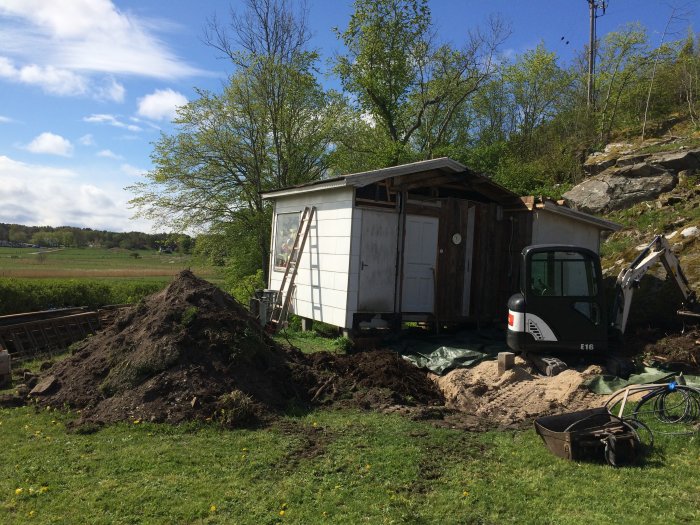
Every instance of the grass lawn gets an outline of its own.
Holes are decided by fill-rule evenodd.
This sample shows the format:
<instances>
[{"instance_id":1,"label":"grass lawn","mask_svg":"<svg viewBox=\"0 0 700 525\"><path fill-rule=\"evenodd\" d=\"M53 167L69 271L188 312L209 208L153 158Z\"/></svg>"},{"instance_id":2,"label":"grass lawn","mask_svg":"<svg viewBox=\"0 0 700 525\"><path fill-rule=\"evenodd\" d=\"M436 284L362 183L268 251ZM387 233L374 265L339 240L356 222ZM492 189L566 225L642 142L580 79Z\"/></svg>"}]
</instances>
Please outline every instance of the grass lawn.
<instances>
[{"instance_id":1,"label":"grass lawn","mask_svg":"<svg viewBox=\"0 0 700 525\"><path fill-rule=\"evenodd\" d=\"M700 522L700 442L698 438L657 436L657 445L641 467L614 469L604 465L568 462L549 454L533 430L475 433L436 427L428 422L415 422L397 415L345 410L321 410L286 416L267 428L227 430L213 424L168 425L133 422L110 426L91 434L74 433L65 427L75 414L26 408L0 410L0 441L4 455L0 465L0 523L103 524L135 523L308 524L404 523L411 524L523 524L667 524ZM330 338L290 331L289 338L307 353L335 347ZM26 363L35 371L42 360Z\"/></svg>"},{"instance_id":2,"label":"grass lawn","mask_svg":"<svg viewBox=\"0 0 700 525\"><path fill-rule=\"evenodd\" d=\"M41 250L26 248L4 248L0 249L0 277L39 278L167 278L186 268L192 267L196 273L206 278L217 277L215 269L198 265L189 255L163 254L153 251L131 251L120 249L90 248L69 248L54 250ZM138 253L138 258L133 256Z\"/></svg>"},{"instance_id":3,"label":"grass lawn","mask_svg":"<svg viewBox=\"0 0 700 525\"><path fill-rule=\"evenodd\" d=\"M0 465L0 523L238 523L242 524L309 523L490 523L643 524L698 523L700 519L700 446L687 438L664 438L644 467L613 469L607 466L567 462L548 454L533 431L474 433L442 429L394 415L348 411L317 411L297 417L287 417L268 429L225 430L212 425L177 427L139 423L110 426L88 436L67 432L64 425L70 416L57 412L36 412L31 408L0 410L0 437L4 457Z\"/></svg>"}]
</instances>

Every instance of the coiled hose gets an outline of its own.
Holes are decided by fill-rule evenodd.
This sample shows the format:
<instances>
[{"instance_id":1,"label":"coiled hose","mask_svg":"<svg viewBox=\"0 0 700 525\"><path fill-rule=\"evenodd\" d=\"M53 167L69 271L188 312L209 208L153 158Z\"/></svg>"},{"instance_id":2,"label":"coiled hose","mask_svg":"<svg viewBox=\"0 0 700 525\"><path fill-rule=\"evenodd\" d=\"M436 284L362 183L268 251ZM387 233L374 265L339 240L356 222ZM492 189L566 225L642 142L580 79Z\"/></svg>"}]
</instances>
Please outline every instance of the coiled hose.
<instances>
[{"instance_id":1,"label":"coiled hose","mask_svg":"<svg viewBox=\"0 0 700 525\"><path fill-rule=\"evenodd\" d=\"M618 416L623 417L626 404L630 395L643 394L642 398L637 401L629 414L624 415L625 419L641 422L645 420L650 423L654 419L661 424L674 426L674 430L661 430L654 424L654 431L660 434L673 435L691 435L697 433L700 429L700 388L681 384L672 381L666 384L632 385L619 390L611 395L606 405L609 414L618 409ZM687 428L693 423L695 427Z\"/></svg>"}]
</instances>

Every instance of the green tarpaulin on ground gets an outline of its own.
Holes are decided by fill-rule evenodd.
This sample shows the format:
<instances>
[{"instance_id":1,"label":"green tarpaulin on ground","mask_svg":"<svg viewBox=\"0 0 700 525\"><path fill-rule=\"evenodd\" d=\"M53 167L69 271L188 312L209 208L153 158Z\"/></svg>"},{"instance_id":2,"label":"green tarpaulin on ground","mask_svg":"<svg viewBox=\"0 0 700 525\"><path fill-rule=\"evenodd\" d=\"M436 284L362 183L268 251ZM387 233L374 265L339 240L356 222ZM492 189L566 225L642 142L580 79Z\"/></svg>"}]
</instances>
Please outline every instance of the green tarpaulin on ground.
<instances>
[{"instance_id":1,"label":"green tarpaulin on ground","mask_svg":"<svg viewBox=\"0 0 700 525\"><path fill-rule=\"evenodd\" d=\"M639 373L631 375L627 380L614 376L601 375L593 377L584 383L587 388L593 392L599 394L610 394L629 385L636 384L644 384L660 382L667 383L678 373L667 370L651 367L644 367ZM685 380L688 385L700 387L700 376L690 375L684 375Z\"/></svg>"},{"instance_id":2,"label":"green tarpaulin on ground","mask_svg":"<svg viewBox=\"0 0 700 525\"><path fill-rule=\"evenodd\" d=\"M427 369L437 374L442 375L453 369L473 366L486 359L494 359L499 352L508 351L504 332L496 330L481 330L477 331L461 332L447 336L428 336L416 334L410 332L399 335L396 339L387 342L389 348L395 351L419 367Z\"/></svg>"}]
</instances>

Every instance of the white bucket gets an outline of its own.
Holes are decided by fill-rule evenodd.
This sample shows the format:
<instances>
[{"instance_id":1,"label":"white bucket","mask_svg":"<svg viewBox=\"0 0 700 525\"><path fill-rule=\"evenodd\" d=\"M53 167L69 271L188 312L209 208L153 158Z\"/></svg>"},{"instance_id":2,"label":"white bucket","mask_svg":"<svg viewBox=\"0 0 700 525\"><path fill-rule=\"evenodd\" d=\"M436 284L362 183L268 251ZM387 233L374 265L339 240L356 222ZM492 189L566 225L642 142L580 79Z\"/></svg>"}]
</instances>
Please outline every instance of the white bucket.
<instances>
[{"instance_id":1,"label":"white bucket","mask_svg":"<svg viewBox=\"0 0 700 525\"><path fill-rule=\"evenodd\" d=\"M6 376L9 378L11 371L11 367L10 356L6 349L2 349L0 352L0 383Z\"/></svg>"}]
</instances>

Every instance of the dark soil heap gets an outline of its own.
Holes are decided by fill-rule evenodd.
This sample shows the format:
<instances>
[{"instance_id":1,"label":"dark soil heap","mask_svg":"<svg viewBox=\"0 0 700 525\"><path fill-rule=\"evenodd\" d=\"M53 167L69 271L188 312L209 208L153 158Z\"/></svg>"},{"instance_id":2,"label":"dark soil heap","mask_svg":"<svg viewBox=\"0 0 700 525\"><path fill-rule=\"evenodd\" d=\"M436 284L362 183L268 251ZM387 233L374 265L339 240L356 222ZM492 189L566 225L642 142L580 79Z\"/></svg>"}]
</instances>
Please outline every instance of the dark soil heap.
<instances>
[{"instance_id":1,"label":"dark soil heap","mask_svg":"<svg viewBox=\"0 0 700 525\"><path fill-rule=\"evenodd\" d=\"M325 353L307 356L296 350L278 346L239 303L218 288L184 270L167 288L122 312L111 326L77 345L71 357L53 366L44 376L53 386L36 399L41 404L60 408L66 406L80 410L83 422L110 422L130 420L178 423L189 420L215 420L234 425L257 419L265 419L290 407L309 407L313 404L344 402L367 408L390 404L437 403L442 399L424 373L390 352L382 352L341 356Z\"/></svg>"}]
</instances>

